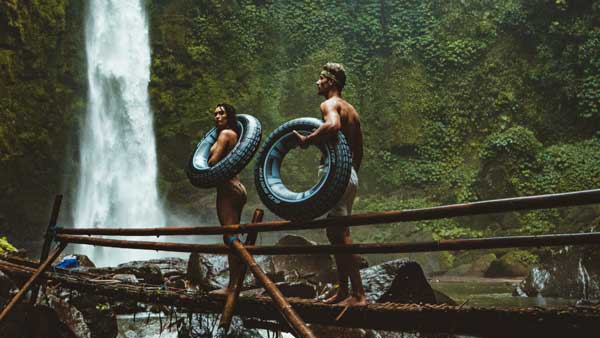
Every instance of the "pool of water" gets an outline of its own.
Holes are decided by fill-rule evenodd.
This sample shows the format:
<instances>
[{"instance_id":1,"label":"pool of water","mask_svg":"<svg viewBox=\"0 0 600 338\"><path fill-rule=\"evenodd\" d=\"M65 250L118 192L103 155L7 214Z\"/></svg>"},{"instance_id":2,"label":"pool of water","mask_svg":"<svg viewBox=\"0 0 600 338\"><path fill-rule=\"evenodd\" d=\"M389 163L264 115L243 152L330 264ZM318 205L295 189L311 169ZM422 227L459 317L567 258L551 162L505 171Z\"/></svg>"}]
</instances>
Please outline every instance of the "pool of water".
<instances>
[{"instance_id":1,"label":"pool of water","mask_svg":"<svg viewBox=\"0 0 600 338\"><path fill-rule=\"evenodd\" d=\"M464 306L483 307L550 307L574 305L578 299L553 298L541 297L527 297L513 296L513 291L520 280L502 280L481 278L474 280L441 280L433 279L429 281L433 288L444 293L454 300L459 304L468 301Z\"/></svg>"}]
</instances>

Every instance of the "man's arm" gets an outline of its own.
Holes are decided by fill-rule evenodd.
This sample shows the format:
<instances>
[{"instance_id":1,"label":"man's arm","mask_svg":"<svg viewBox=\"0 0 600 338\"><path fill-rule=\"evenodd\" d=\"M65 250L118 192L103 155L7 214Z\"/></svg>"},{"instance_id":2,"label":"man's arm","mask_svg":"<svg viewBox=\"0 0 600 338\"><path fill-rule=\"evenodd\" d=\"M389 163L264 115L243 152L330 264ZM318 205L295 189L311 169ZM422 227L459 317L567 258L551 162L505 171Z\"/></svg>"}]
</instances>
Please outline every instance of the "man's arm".
<instances>
[{"instance_id":1,"label":"man's arm","mask_svg":"<svg viewBox=\"0 0 600 338\"><path fill-rule=\"evenodd\" d=\"M237 135L232 131L227 129L221 131L215 143L215 148L211 151L210 156L208 162L209 166L212 166L220 161L224 157L228 154L229 150L237 141Z\"/></svg>"},{"instance_id":2,"label":"man's arm","mask_svg":"<svg viewBox=\"0 0 600 338\"><path fill-rule=\"evenodd\" d=\"M341 128L341 119L337 109L337 102L333 101L324 101L320 106L323 115L324 123L312 133L310 135L304 136L296 131L293 131L298 138L301 146L307 146L311 144L321 143L322 142L329 137L336 134Z\"/></svg>"}]
</instances>

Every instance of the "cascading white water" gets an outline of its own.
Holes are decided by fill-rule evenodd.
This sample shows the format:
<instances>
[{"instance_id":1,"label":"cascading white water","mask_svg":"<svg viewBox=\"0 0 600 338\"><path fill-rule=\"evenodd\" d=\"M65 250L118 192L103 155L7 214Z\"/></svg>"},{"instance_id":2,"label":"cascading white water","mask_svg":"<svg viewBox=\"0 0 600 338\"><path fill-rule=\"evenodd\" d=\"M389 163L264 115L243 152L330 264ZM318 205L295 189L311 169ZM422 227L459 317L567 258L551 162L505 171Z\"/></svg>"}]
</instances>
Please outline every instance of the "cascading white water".
<instances>
[{"instance_id":1,"label":"cascading white water","mask_svg":"<svg viewBox=\"0 0 600 338\"><path fill-rule=\"evenodd\" d=\"M157 174L157 164L152 114L148 99L148 87L150 76L150 51L148 26L142 0L103 0L88 2L86 29L86 44L89 92L87 116L82 127L80 151L80 166L77 196L73 214L75 227L156 227L165 225L165 217L158 197L156 180ZM78 251L88 255L99 265L109 265L135 259L149 258L149 251L93 248L89 246L84 246Z\"/></svg>"}]
</instances>

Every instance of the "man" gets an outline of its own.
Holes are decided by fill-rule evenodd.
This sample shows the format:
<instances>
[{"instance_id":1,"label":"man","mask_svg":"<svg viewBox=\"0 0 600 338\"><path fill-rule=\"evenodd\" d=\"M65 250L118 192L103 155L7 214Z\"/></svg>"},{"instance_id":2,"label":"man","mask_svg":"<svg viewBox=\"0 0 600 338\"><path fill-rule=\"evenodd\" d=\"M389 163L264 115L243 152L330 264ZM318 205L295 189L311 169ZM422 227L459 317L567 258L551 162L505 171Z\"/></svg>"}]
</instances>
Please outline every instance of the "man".
<instances>
[{"instance_id":1,"label":"man","mask_svg":"<svg viewBox=\"0 0 600 338\"><path fill-rule=\"evenodd\" d=\"M343 65L335 63L327 63L320 74L317 84L318 94L325 97L325 101L321 103L320 108L324 123L310 135L304 136L294 130L301 147L306 147L311 144L317 144L325 141L340 131L344 134L351 148L353 168L350 181L342 198L334 208L329 212L328 217L346 216L351 214L354 199L358 182L357 173L361 165L363 154L363 147L361 127L358 113L352 105L342 98L342 91L346 81L345 71ZM339 288L335 295L323 301L328 304L336 304L352 306L365 305L367 304L358 265L358 255L336 254L335 258L338 272ZM350 232L348 227L332 227L327 227L327 237L332 244L351 244ZM348 277L352 285L352 293L349 292Z\"/></svg>"}]
</instances>

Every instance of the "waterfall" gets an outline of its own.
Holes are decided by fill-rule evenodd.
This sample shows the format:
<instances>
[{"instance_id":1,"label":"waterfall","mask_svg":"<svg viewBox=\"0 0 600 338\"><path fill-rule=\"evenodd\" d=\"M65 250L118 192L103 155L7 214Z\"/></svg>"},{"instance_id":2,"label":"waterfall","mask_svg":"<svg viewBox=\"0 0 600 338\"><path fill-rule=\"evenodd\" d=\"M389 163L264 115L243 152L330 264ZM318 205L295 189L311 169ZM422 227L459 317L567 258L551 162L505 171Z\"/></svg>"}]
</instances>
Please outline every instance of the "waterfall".
<instances>
[{"instance_id":1,"label":"waterfall","mask_svg":"<svg viewBox=\"0 0 600 338\"><path fill-rule=\"evenodd\" d=\"M578 262L578 279L582 285L582 299L585 300L589 300L589 291L590 277L587 270L583 264L582 263L582 258L580 258Z\"/></svg>"},{"instance_id":2,"label":"waterfall","mask_svg":"<svg viewBox=\"0 0 600 338\"><path fill-rule=\"evenodd\" d=\"M157 163L152 115L148 99L148 85L150 78L150 51L148 27L144 6L141 0L103 0L88 2L86 22L86 48L89 86L87 114L82 126L81 133L79 178L73 216L75 227L159 227L165 225L165 218L157 191ZM97 265L110 265L136 259L148 258L157 254L148 251L94 248L90 246L82 246L78 251L89 256Z\"/></svg>"}]
</instances>

